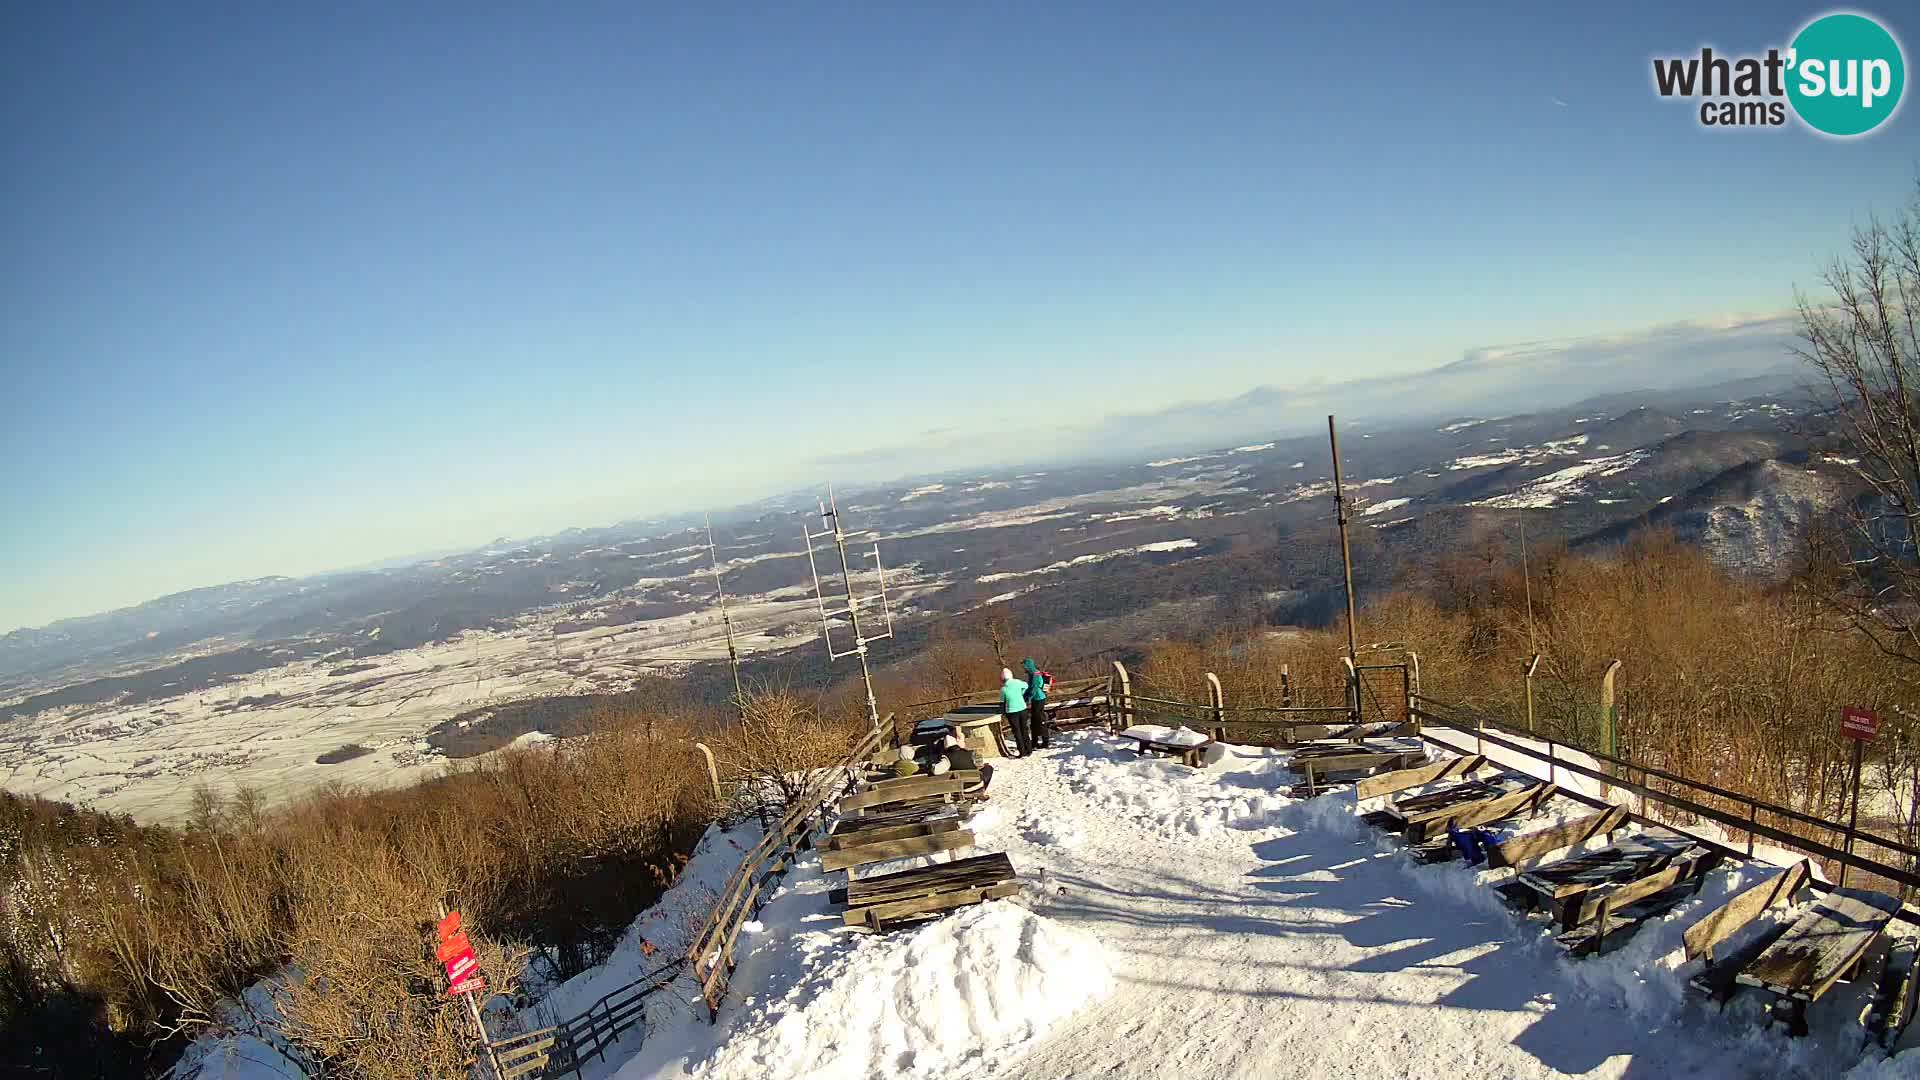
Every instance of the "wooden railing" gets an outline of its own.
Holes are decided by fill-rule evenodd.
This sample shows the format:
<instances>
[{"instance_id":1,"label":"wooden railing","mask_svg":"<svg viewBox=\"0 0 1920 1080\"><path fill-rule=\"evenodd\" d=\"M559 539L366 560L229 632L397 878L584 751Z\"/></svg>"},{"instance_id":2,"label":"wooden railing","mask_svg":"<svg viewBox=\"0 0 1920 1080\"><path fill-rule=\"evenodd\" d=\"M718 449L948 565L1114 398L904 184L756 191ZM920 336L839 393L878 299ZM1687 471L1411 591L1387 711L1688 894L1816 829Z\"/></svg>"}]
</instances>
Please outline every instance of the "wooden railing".
<instances>
[{"instance_id":1,"label":"wooden railing","mask_svg":"<svg viewBox=\"0 0 1920 1080\"><path fill-rule=\"evenodd\" d=\"M811 846L811 829L828 802L850 785L860 765L882 745L883 733L892 731L894 718L890 714L877 729L869 733L836 765L815 771L801 794L790 801L783 816L743 858L722 889L718 901L685 956L709 1011L709 1021L716 1020L735 964L734 949L741 926L756 915L802 851Z\"/></svg>"},{"instance_id":2,"label":"wooden railing","mask_svg":"<svg viewBox=\"0 0 1920 1080\"><path fill-rule=\"evenodd\" d=\"M1131 677L1122 664L1115 661L1109 692L1113 731L1118 731L1134 724L1174 722L1210 732L1217 741L1233 741L1233 737L1277 735L1282 746L1324 736L1352 723L1353 713L1351 706L1227 706L1223 686L1215 673L1205 672L1209 700L1206 704L1134 693L1131 689Z\"/></svg>"},{"instance_id":3,"label":"wooden railing","mask_svg":"<svg viewBox=\"0 0 1920 1080\"><path fill-rule=\"evenodd\" d=\"M1096 723L1105 723L1110 720L1109 677L1096 677L1084 679L1056 681L1047 703L1049 722L1058 727L1074 727ZM890 732L891 746L904 745L916 722L960 707L999 705L1002 699L997 689L953 696L903 705L896 710Z\"/></svg>"}]
</instances>

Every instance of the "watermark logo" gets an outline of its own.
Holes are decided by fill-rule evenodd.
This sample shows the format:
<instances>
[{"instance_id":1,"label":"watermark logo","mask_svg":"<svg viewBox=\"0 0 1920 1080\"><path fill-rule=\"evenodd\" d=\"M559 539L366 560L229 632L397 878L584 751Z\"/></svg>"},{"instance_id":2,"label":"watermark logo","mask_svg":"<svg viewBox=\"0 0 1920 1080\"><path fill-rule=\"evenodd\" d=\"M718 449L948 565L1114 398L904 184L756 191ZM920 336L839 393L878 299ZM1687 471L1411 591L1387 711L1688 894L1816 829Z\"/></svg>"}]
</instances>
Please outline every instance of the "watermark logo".
<instances>
[{"instance_id":1,"label":"watermark logo","mask_svg":"<svg viewBox=\"0 0 1920 1080\"><path fill-rule=\"evenodd\" d=\"M1905 86L1905 61L1900 43L1884 25L1870 16L1849 12L1837 12L1818 17L1802 28L1785 49L1770 47L1763 56L1722 56L1707 46L1696 55L1652 59L1654 86L1660 97L1698 99L1699 123L1709 127L1780 127L1792 116L1821 134L1845 138L1869 134L1891 118L1899 106Z\"/></svg>"}]
</instances>

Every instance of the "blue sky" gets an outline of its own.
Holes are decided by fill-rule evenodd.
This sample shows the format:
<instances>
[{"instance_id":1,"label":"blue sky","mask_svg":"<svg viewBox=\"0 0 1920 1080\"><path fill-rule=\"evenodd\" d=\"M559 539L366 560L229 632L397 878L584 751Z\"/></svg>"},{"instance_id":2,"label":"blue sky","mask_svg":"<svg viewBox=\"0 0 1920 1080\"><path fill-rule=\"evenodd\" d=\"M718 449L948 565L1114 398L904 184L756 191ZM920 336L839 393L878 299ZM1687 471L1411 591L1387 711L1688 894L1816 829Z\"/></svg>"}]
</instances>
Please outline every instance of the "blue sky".
<instances>
[{"instance_id":1,"label":"blue sky","mask_svg":"<svg viewBox=\"0 0 1920 1080\"><path fill-rule=\"evenodd\" d=\"M1781 310L1869 210L1897 210L1912 190L1920 149L1913 106L1867 140L1827 141L1802 130L1710 131L1651 91L1650 56L1782 45L1818 5L1638 6L1629 12L1416 4L1315 14L1280 5L845 4L793 5L316 5L7 5L0 13L0 204L7 240L0 248L0 629L137 601L174 589L270 573L306 573L406 553L733 501L836 476L823 459L957 425L1003 440L1044 426L1023 412L1069 396L1120 413L1305 380L1419 370L1501 342L1615 333L1719 312Z\"/></svg>"}]
</instances>

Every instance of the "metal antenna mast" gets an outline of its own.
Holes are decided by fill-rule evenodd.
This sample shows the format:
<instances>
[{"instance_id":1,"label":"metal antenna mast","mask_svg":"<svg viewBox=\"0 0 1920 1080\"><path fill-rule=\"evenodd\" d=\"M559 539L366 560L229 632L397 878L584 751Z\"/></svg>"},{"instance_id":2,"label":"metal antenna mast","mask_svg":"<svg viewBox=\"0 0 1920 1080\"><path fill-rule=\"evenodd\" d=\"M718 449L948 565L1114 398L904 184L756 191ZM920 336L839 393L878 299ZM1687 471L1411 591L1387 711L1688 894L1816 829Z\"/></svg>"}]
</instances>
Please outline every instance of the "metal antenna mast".
<instances>
[{"instance_id":1,"label":"metal antenna mast","mask_svg":"<svg viewBox=\"0 0 1920 1080\"><path fill-rule=\"evenodd\" d=\"M856 596L846 539L832 490L830 485L828 499L819 506L824 528L829 529L839 552L846 593L846 609L830 613L825 605L823 591L814 557L814 535L803 525L803 533L822 623L822 631L831 659L837 660L849 655L856 655L860 661L871 727L878 732L880 719L867 658L868 643L892 637L893 628L885 591L884 573L877 542L873 546L880 609L886 628L885 632L866 637L862 630L859 612L862 601ZM842 615L849 619L854 638L854 647L849 650L837 650L831 636L831 620Z\"/></svg>"},{"instance_id":2,"label":"metal antenna mast","mask_svg":"<svg viewBox=\"0 0 1920 1080\"><path fill-rule=\"evenodd\" d=\"M739 659L717 558L717 549L714 543L710 515L706 515L706 520L711 564L726 641L727 649L734 687L736 707L742 710L744 716L745 700L740 674Z\"/></svg>"},{"instance_id":3,"label":"metal antenna mast","mask_svg":"<svg viewBox=\"0 0 1920 1080\"><path fill-rule=\"evenodd\" d=\"M1357 666L1357 652L1356 609L1348 529L1349 518L1347 502L1344 495L1343 478L1334 415L1328 415L1328 423L1333 465L1334 490L1345 581L1349 660Z\"/></svg>"}]
</instances>

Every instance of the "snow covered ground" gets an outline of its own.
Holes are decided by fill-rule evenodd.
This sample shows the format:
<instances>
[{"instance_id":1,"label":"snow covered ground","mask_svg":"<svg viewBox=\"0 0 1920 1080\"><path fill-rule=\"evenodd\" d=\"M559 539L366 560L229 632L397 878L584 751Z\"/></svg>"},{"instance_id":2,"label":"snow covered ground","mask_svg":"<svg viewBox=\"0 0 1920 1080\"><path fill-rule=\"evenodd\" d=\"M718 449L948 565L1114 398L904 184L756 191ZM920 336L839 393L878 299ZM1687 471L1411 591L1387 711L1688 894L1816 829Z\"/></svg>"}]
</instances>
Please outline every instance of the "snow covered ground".
<instances>
[{"instance_id":1,"label":"snow covered ground","mask_svg":"<svg viewBox=\"0 0 1920 1080\"><path fill-rule=\"evenodd\" d=\"M884 937L844 930L825 893L840 881L807 856L743 935L733 993L713 1026L689 984L654 997L645 1039L634 1033L610 1063L587 1062L586 1080L936 1077L1430 1077L1761 1078L1883 1080L1920 1078L1920 1050L1863 1052L1857 1017L1865 987L1844 985L1810 1011L1812 1035L1799 1040L1761 1026L1759 997L1748 991L1722 1013L1689 993L1680 935L1702 913L1774 870L1763 862L1716 869L1699 895L1603 957L1569 960L1544 924L1515 917L1488 886L1512 873L1413 863L1393 841L1362 824L1350 787L1302 801L1286 794L1293 780L1279 751L1214 745L1200 770L1134 752L1104 733L1077 732L1034 759L1006 761L973 825L980 851L1006 850L1022 874L1022 893ZM553 989L518 1021L532 1027L572 1013L685 946L718 885L756 838L750 826L710 834L662 905L638 921L610 963ZM1510 831L1528 832L1592 810L1562 799ZM274 1073L228 1069L219 1080L259 1080ZM1600 795L1599 782L1561 776L1570 787Z\"/></svg>"},{"instance_id":2,"label":"snow covered ground","mask_svg":"<svg viewBox=\"0 0 1920 1080\"><path fill-rule=\"evenodd\" d=\"M1843 988L1812 1011L1813 1035L1799 1041L1759 1026L1757 998L1744 994L1723 1014L1688 993L1680 936L1694 918L1771 870L1761 863L1716 870L1699 896L1604 957L1569 960L1543 925L1514 917L1488 886L1511 872L1413 864L1393 842L1362 825L1350 789L1300 801L1285 794L1292 780L1278 751L1215 746L1202 770L1136 754L1105 734L1074 733L1035 760L1007 762L974 826L981 850L1006 850L1024 877L1022 894L886 937L840 930L815 861L806 861L750 929L733 996L712 1028L687 994L656 1006L650 1035L632 1058L589 1079L967 1076L991 1077L1768 1077L1867 1080L1920 1076L1920 1052L1861 1055L1857 988ZM590 973L556 992L565 1000L588 1000L615 975ZM1591 811L1564 799L1520 832Z\"/></svg>"}]
</instances>

